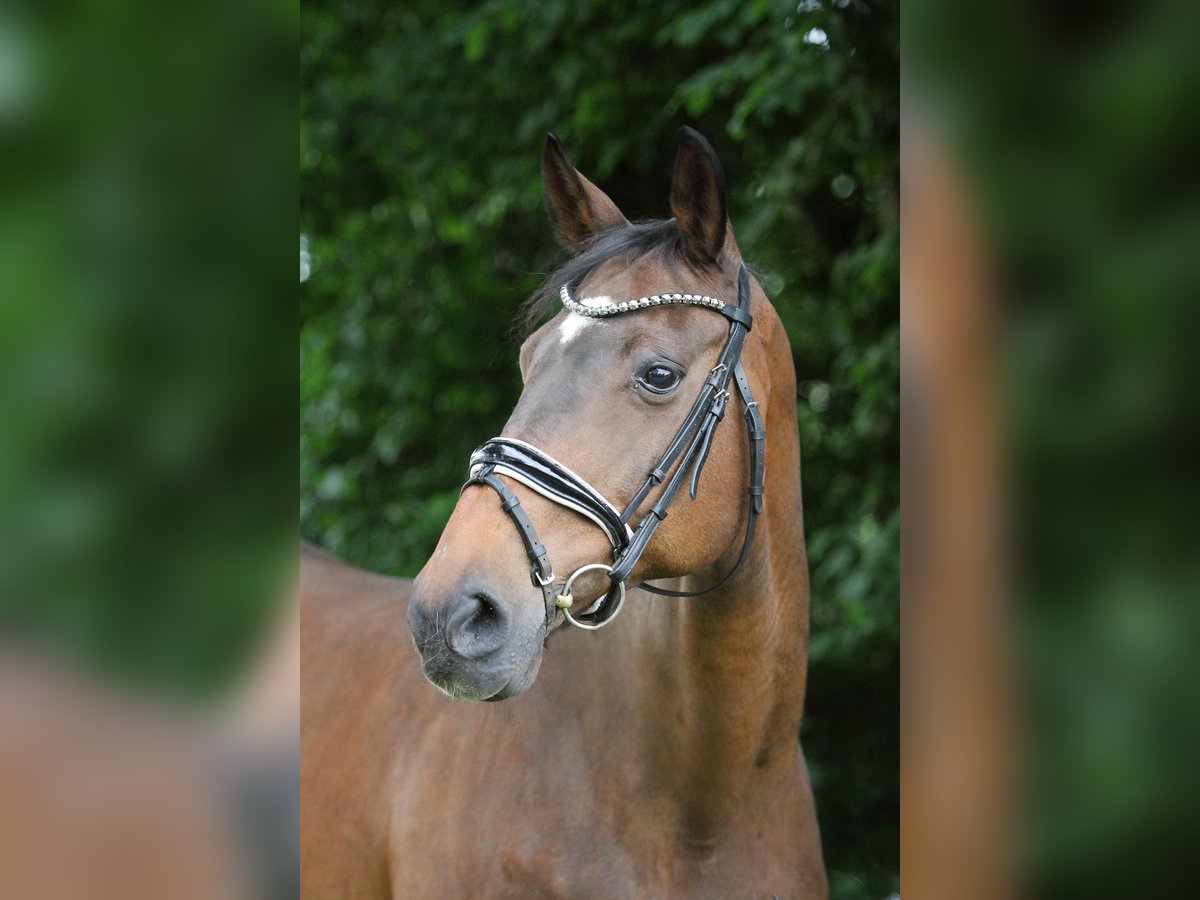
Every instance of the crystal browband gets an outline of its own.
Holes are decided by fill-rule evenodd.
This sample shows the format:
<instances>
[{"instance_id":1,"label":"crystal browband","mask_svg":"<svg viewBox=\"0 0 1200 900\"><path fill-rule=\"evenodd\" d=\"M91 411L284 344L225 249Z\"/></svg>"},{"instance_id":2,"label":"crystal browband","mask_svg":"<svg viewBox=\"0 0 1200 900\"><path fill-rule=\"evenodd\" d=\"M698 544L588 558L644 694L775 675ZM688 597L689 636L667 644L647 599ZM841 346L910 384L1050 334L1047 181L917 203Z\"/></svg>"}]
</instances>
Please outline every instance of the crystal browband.
<instances>
[{"instance_id":1,"label":"crystal browband","mask_svg":"<svg viewBox=\"0 0 1200 900\"><path fill-rule=\"evenodd\" d=\"M582 304L572 299L568 285L564 284L560 290L560 297L565 308L571 312L588 317L605 317L629 311L670 304L695 305L721 310L725 309L727 304L719 299L704 295L681 293L671 293L647 296L634 300L595 306Z\"/></svg>"}]
</instances>

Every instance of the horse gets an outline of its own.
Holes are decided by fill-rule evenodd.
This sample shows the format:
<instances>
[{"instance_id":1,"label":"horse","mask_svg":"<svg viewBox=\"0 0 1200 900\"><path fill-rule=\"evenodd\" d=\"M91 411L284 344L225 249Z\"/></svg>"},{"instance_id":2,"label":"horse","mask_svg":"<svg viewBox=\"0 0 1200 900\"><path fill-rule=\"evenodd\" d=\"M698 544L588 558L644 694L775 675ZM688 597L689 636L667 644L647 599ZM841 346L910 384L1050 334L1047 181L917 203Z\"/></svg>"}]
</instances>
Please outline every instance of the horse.
<instances>
[{"instance_id":1,"label":"horse","mask_svg":"<svg viewBox=\"0 0 1200 900\"><path fill-rule=\"evenodd\" d=\"M716 154L704 137L686 127L680 134L666 220L630 223L609 197L574 168L556 137L548 135L540 169L554 234L573 255L529 300L531 316L555 313L520 346L523 391L502 433L473 454L467 482L432 555L413 582L357 570L313 546L302 550L301 882L304 897L822 898L828 895L812 792L798 736L805 694L809 588L803 531L794 367L784 328L757 280L745 268L727 216L724 176ZM718 427L727 409L739 411L747 426Z\"/></svg>"}]
</instances>

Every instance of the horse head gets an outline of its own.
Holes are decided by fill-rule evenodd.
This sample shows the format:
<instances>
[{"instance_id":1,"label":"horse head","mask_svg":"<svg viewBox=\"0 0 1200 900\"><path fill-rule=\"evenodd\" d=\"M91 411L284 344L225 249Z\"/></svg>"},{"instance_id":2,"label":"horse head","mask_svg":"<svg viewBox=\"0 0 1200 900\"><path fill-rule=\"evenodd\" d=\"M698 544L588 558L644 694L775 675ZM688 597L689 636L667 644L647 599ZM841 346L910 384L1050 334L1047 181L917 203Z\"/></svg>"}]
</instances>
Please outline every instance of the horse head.
<instances>
[{"instance_id":1,"label":"horse head","mask_svg":"<svg viewBox=\"0 0 1200 900\"><path fill-rule=\"evenodd\" d=\"M525 692L535 680L547 637L566 622L607 621L624 598L625 584L685 576L698 585L715 582L742 562L753 535L753 510L761 507L761 455L757 457L758 489L754 488L756 433L761 451L761 416L749 386L766 407L770 394L770 360L787 352L786 336L766 297L746 272L727 217L724 179L716 154L700 134L683 128L672 178L669 220L631 224L607 196L572 166L554 135L548 137L541 165L546 204L556 236L573 255L530 300L535 313L565 306L526 339L519 352L524 391L498 439L476 452L468 482L431 557L416 579L407 616L427 680L454 697L495 700ZM727 406L736 424L716 428ZM678 443L674 459L663 452ZM629 602L651 602L640 594Z\"/></svg>"}]
</instances>

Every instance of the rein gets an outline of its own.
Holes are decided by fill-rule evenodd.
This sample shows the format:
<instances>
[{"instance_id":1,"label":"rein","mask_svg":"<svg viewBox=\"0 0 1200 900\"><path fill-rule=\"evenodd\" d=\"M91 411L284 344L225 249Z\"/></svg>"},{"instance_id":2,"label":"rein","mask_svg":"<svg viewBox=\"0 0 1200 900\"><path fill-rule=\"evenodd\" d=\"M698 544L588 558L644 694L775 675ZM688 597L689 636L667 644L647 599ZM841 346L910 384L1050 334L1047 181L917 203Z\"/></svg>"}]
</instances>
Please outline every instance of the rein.
<instances>
[{"instance_id":1,"label":"rein","mask_svg":"<svg viewBox=\"0 0 1200 900\"><path fill-rule=\"evenodd\" d=\"M737 305L706 296L679 293L657 295L600 307L575 302L565 284L560 294L567 311L590 317L604 317L666 304L696 305L717 311L730 321L729 334L688 415L642 485L621 513L584 479L538 448L519 440L496 437L480 446L471 454L469 477L462 490L473 484L487 485L499 495L503 509L515 522L532 565L530 582L543 591L549 624L558 608L572 625L591 631L612 622L622 607L629 578L684 482L690 478L689 495L695 501L701 472L706 462L716 428L725 415L731 378L744 405L750 453L749 512L742 548L736 564L716 583L700 591L677 591L640 583L641 588L660 595L690 597L708 593L726 584L747 560L763 499L765 425L740 360L745 337L751 328L749 274L744 263L739 267ZM571 574L552 601L550 587L556 580L545 548L515 494L501 478L501 474L588 519L604 531L613 549L613 563L587 563ZM573 617L571 588L578 575L595 570L605 570L613 586L583 613ZM667 480L661 494L633 529L629 524L653 488Z\"/></svg>"}]
</instances>

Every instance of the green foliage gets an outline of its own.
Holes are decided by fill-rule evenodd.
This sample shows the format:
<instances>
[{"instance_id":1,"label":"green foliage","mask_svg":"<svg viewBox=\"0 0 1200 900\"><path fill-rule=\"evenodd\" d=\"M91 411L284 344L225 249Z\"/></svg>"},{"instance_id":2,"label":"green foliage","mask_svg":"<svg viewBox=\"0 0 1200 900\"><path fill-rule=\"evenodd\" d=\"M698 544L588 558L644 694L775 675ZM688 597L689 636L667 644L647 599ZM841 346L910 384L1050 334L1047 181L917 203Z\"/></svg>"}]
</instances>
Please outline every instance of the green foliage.
<instances>
[{"instance_id":1,"label":"green foliage","mask_svg":"<svg viewBox=\"0 0 1200 900\"><path fill-rule=\"evenodd\" d=\"M27 652L113 689L155 694L155 702L218 705L240 688L284 606L297 555L290 520L294 499L291 390L290 277L281 248L292 238L294 76L288 71L299 13L283 6L130 4L59 7L17 3L0 12L0 145L0 410L0 659Z\"/></svg>"},{"instance_id":2,"label":"green foliage","mask_svg":"<svg viewBox=\"0 0 1200 900\"><path fill-rule=\"evenodd\" d=\"M302 38L301 219L312 271L301 289L301 524L304 534L360 566L410 576L424 563L455 501L469 450L499 430L518 396L517 339L508 329L517 307L561 257L545 220L537 166L546 130L559 133L575 163L633 218L664 216L678 125L691 124L711 139L726 167L738 240L785 320L795 356L813 589L811 675L805 732L835 897L881 897L898 887L898 73L896 4L711 0L708 4L490 1L482 5L420 1L406 4L363 2L305 7Z\"/></svg>"}]
</instances>

